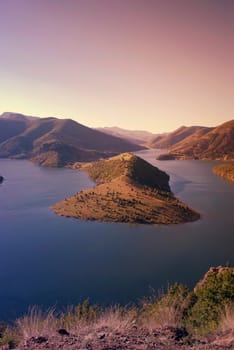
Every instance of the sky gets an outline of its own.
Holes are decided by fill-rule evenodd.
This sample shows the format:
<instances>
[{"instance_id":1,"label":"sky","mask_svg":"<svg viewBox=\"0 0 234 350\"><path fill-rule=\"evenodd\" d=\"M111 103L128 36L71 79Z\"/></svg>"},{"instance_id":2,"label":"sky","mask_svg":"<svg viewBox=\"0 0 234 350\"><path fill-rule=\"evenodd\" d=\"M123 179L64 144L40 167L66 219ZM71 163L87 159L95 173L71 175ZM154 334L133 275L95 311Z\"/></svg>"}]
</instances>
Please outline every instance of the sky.
<instances>
[{"instance_id":1,"label":"sky","mask_svg":"<svg viewBox=\"0 0 234 350\"><path fill-rule=\"evenodd\" d=\"M199 125L214 126L234 118L234 0L0 0L0 112L10 111L37 116L54 116L64 118L71 118L85 125L93 127L114 126L130 129L146 130L157 133L171 131L182 125Z\"/></svg>"}]
</instances>

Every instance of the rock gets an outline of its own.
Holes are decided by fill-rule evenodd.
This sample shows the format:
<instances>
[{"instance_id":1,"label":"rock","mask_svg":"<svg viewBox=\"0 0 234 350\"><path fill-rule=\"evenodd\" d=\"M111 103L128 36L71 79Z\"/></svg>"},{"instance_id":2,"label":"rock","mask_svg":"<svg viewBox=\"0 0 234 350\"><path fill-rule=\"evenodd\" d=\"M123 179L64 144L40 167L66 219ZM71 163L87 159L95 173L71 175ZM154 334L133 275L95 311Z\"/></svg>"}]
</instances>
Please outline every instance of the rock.
<instances>
[{"instance_id":1,"label":"rock","mask_svg":"<svg viewBox=\"0 0 234 350\"><path fill-rule=\"evenodd\" d=\"M59 329L57 332L61 335L69 336L70 335L68 331L65 329Z\"/></svg>"},{"instance_id":2,"label":"rock","mask_svg":"<svg viewBox=\"0 0 234 350\"><path fill-rule=\"evenodd\" d=\"M4 181L4 177L0 175L0 184Z\"/></svg>"},{"instance_id":3,"label":"rock","mask_svg":"<svg viewBox=\"0 0 234 350\"><path fill-rule=\"evenodd\" d=\"M35 343L40 344L45 342L49 339L43 336L38 336L40 337L36 337L32 338L32 342Z\"/></svg>"},{"instance_id":4,"label":"rock","mask_svg":"<svg viewBox=\"0 0 234 350\"><path fill-rule=\"evenodd\" d=\"M105 337L106 336L105 333L100 333L99 335L98 333L98 338L101 340L103 340Z\"/></svg>"},{"instance_id":5,"label":"rock","mask_svg":"<svg viewBox=\"0 0 234 350\"><path fill-rule=\"evenodd\" d=\"M177 341L179 341L183 338L188 336L188 334L187 330L183 327L181 328L176 328L175 331L175 338L173 338Z\"/></svg>"}]
</instances>

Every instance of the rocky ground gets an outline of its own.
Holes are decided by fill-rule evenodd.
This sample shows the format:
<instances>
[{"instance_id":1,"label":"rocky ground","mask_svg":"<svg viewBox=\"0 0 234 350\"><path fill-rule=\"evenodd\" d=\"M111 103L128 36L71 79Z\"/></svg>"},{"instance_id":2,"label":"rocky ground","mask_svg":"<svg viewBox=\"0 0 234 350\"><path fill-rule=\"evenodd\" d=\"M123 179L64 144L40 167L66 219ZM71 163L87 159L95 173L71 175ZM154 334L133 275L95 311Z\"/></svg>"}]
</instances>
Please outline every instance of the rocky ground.
<instances>
[{"instance_id":1,"label":"rocky ground","mask_svg":"<svg viewBox=\"0 0 234 350\"><path fill-rule=\"evenodd\" d=\"M62 350L151 350L155 349L160 350L185 350L189 349L204 350L215 350L234 349L234 332L231 331L211 337L210 339L202 340L195 339L188 335L185 329L181 328L166 327L159 329L148 330L134 325L126 331L122 332L118 330L109 332L108 327L94 331L83 330L72 333L69 334L65 329L60 329L55 333L48 336L43 336L33 337L25 342L26 343L17 347L18 350L38 350L42 349L55 350L59 349ZM3 349L8 349L8 347L4 347Z\"/></svg>"}]
</instances>

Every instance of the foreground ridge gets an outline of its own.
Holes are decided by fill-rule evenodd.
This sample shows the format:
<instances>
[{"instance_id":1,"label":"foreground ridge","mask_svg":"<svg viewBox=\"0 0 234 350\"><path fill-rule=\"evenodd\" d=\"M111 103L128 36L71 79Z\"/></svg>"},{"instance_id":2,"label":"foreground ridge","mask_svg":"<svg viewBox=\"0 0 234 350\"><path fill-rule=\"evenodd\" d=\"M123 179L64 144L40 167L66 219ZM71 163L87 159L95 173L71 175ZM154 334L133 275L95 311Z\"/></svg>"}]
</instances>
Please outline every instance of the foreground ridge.
<instances>
[{"instance_id":1,"label":"foreground ridge","mask_svg":"<svg viewBox=\"0 0 234 350\"><path fill-rule=\"evenodd\" d=\"M221 337L220 337L211 341L189 338L185 329L173 327L156 328L151 330L133 325L124 330L119 329L113 330L107 326L98 329L78 331L77 334L67 332L65 329L59 329L56 334L46 337L33 337L27 341L25 345L17 348L19 350L35 350L44 349L53 350L57 349L66 350L82 350L86 349L99 350L152 350L185 350L189 349L212 350L216 350L233 349L233 342L225 342L225 337L222 342ZM222 337L227 336L227 333L222 335ZM229 331L229 336L233 336L232 335Z\"/></svg>"},{"instance_id":2,"label":"foreground ridge","mask_svg":"<svg viewBox=\"0 0 234 350\"><path fill-rule=\"evenodd\" d=\"M82 170L88 171L89 176L98 184L90 189L82 191L69 198L66 198L52 207L52 210L59 215L87 220L95 220L109 222L119 222L136 223L153 224L157 223L162 224L182 223L197 220L200 216L199 214L174 197L169 185L169 175L150 164L144 160L130 153L125 153L109 159L83 165L78 164Z\"/></svg>"},{"instance_id":3,"label":"foreground ridge","mask_svg":"<svg viewBox=\"0 0 234 350\"><path fill-rule=\"evenodd\" d=\"M234 267L212 267L196 285L192 291L185 285L176 283L168 288L167 292L142 299L138 305L125 307L115 306L104 308L90 304L87 299L81 304L69 309L65 312L59 313L52 309L44 312L35 306L24 316L16 320L13 326L8 326L0 321L0 350L7 350L13 348L20 350L38 350L42 349L81 350L87 349L92 350L164 350L168 349L181 350L216 350L233 349L234 345Z\"/></svg>"}]
</instances>

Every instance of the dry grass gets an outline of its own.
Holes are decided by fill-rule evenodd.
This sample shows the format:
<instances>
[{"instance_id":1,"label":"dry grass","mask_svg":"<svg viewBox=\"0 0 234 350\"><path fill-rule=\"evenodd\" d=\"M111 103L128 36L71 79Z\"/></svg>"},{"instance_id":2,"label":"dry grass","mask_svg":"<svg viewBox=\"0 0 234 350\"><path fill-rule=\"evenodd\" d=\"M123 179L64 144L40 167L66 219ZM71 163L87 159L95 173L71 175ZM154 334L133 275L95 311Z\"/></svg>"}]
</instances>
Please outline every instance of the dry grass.
<instances>
[{"instance_id":1,"label":"dry grass","mask_svg":"<svg viewBox=\"0 0 234 350\"><path fill-rule=\"evenodd\" d=\"M230 305L226 305L222 316L221 319L220 326L221 330L225 332L226 331L230 331L228 330L234 331L234 303Z\"/></svg>"},{"instance_id":2,"label":"dry grass","mask_svg":"<svg viewBox=\"0 0 234 350\"><path fill-rule=\"evenodd\" d=\"M134 323L136 316L136 311L134 308L126 310L117 306L114 306L102 312L95 325L95 329L98 330L104 329L108 329L113 332L122 332L127 329Z\"/></svg>"},{"instance_id":3,"label":"dry grass","mask_svg":"<svg viewBox=\"0 0 234 350\"><path fill-rule=\"evenodd\" d=\"M55 316L55 312L53 308L44 312L38 307L34 306L29 311L27 315L21 318L16 321L16 331L19 336L19 338L25 341L33 337L43 336L47 336L54 332L57 328L58 324L58 320Z\"/></svg>"},{"instance_id":4,"label":"dry grass","mask_svg":"<svg viewBox=\"0 0 234 350\"><path fill-rule=\"evenodd\" d=\"M159 304L154 305L156 306L150 309L152 310L146 311L146 312L141 319L140 322L142 325L150 330L152 330L156 328L173 327L181 327L181 313L175 305L164 305L159 303Z\"/></svg>"},{"instance_id":5,"label":"dry grass","mask_svg":"<svg viewBox=\"0 0 234 350\"><path fill-rule=\"evenodd\" d=\"M19 318L16 322L15 334L22 343L33 337L47 337L56 334L56 331L60 328L64 328L70 333L87 335L91 336L96 333L104 331L110 334L117 332L123 332L131 326L136 318L136 309L127 309L116 306L101 310L102 309L97 310L92 306L85 302L81 306L81 308L77 307L70 307L63 313L58 316L56 315L54 310L52 309L45 312L41 311L38 307L32 307L26 316Z\"/></svg>"},{"instance_id":6,"label":"dry grass","mask_svg":"<svg viewBox=\"0 0 234 350\"><path fill-rule=\"evenodd\" d=\"M92 318L86 317L89 313L83 317L75 308L67 309L64 313L57 316L53 310L42 312L39 308L35 307L31 308L26 316L21 318L16 321L16 327L5 334L6 338L2 344L0 342L0 350L2 345L12 343L24 345L32 338L43 337L55 339L61 339L56 337L57 332L60 328L64 328L71 334L78 336L81 345L85 348L87 343L95 341L103 335L109 339L115 339L116 334L121 335L131 334L132 327L136 324L140 332L147 329L150 333L156 329L162 329L162 332L169 327L178 328L182 326L181 310L174 304L167 305L159 302L153 305L146 305L143 311L135 308L122 308L117 306L106 309L99 310L97 317ZM220 330L224 335L216 337L215 344L231 344L233 340L234 322L234 307L227 306L224 311L220 326Z\"/></svg>"}]
</instances>

